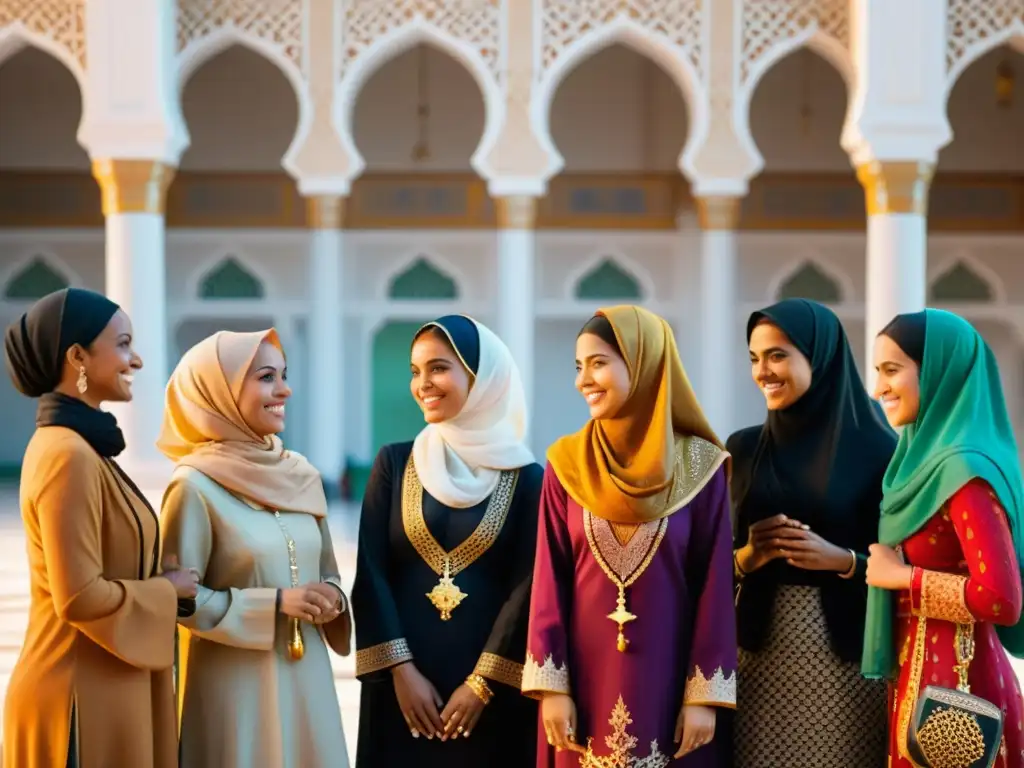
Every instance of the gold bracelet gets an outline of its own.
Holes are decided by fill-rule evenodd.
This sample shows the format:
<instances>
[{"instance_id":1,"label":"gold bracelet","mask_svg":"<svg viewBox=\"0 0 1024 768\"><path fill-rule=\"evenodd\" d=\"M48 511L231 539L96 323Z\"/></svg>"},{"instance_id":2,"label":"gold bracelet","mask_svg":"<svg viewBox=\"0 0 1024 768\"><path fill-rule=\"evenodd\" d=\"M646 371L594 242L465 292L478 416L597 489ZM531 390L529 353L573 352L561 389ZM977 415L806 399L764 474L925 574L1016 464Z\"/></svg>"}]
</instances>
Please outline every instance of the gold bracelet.
<instances>
[{"instance_id":1,"label":"gold bracelet","mask_svg":"<svg viewBox=\"0 0 1024 768\"><path fill-rule=\"evenodd\" d=\"M466 678L465 683L486 706L494 696L492 691L483 677L477 674L471 674Z\"/></svg>"},{"instance_id":2,"label":"gold bracelet","mask_svg":"<svg viewBox=\"0 0 1024 768\"><path fill-rule=\"evenodd\" d=\"M746 571L743 570L739 564L738 557L739 550L734 550L733 560L734 568L734 575L739 579L741 579L748 575Z\"/></svg>"},{"instance_id":3,"label":"gold bracelet","mask_svg":"<svg viewBox=\"0 0 1024 768\"><path fill-rule=\"evenodd\" d=\"M859 559L856 553L852 548L848 550L853 558L853 563L848 571L839 574L840 578L848 579L852 578L855 574L859 563Z\"/></svg>"}]
</instances>

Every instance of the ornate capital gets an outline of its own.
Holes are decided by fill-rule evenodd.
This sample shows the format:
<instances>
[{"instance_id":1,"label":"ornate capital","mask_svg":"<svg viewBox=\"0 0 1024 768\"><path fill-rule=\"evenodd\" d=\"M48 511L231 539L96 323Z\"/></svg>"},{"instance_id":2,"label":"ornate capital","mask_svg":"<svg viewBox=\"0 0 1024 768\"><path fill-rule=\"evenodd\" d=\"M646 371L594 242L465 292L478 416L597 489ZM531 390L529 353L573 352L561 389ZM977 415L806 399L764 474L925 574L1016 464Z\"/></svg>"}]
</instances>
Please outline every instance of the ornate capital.
<instances>
[{"instance_id":1,"label":"ornate capital","mask_svg":"<svg viewBox=\"0 0 1024 768\"><path fill-rule=\"evenodd\" d=\"M102 199L102 209L105 216L122 213L154 213L161 214L165 212L167 190L175 174L175 168L160 161L148 160L97 159L92 162L92 171L101 189Z\"/></svg>"},{"instance_id":2,"label":"ornate capital","mask_svg":"<svg viewBox=\"0 0 1024 768\"><path fill-rule=\"evenodd\" d=\"M306 198L306 217L308 227L312 229L340 229L344 226L345 198L341 196L331 195L315 195Z\"/></svg>"},{"instance_id":3,"label":"ornate capital","mask_svg":"<svg viewBox=\"0 0 1024 768\"><path fill-rule=\"evenodd\" d=\"M739 223L742 198L734 196L715 196L696 197L699 226L703 231L716 230L735 230Z\"/></svg>"},{"instance_id":4,"label":"ornate capital","mask_svg":"<svg viewBox=\"0 0 1024 768\"><path fill-rule=\"evenodd\" d=\"M865 191L867 212L869 216L886 214L913 213L921 215L927 215L928 194L934 170L934 164L926 162L908 161L876 161L864 162L857 167L857 177Z\"/></svg>"},{"instance_id":5,"label":"ornate capital","mask_svg":"<svg viewBox=\"0 0 1024 768\"><path fill-rule=\"evenodd\" d=\"M536 198L522 195L499 197L494 200L497 214L498 229L532 230L535 226L536 208Z\"/></svg>"}]
</instances>

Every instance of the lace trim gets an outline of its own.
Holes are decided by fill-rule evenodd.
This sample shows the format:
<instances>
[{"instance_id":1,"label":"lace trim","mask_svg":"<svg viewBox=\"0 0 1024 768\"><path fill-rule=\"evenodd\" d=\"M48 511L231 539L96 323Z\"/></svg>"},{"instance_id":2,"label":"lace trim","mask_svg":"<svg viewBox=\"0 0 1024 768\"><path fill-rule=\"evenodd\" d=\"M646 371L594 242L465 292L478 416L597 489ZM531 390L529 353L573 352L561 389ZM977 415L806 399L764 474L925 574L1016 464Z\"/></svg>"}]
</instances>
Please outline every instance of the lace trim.
<instances>
[{"instance_id":1,"label":"lace trim","mask_svg":"<svg viewBox=\"0 0 1024 768\"><path fill-rule=\"evenodd\" d=\"M571 694L570 679L567 665L556 666L551 654L547 655L542 665L538 664L535 658L528 651L523 669L521 688L523 693L554 693Z\"/></svg>"},{"instance_id":2,"label":"lace trim","mask_svg":"<svg viewBox=\"0 0 1024 768\"><path fill-rule=\"evenodd\" d=\"M661 752L656 739L651 742L649 755L643 759L632 754L639 744L639 739L628 732L628 727L634 721L620 694L608 722L612 727L612 733L605 737L605 744L610 753L605 756L598 756L593 753L592 738L588 739L586 754L580 761L581 768L665 768L671 763L671 757Z\"/></svg>"},{"instance_id":3,"label":"lace trim","mask_svg":"<svg viewBox=\"0 0 1024 768\"><path fill-rule=\"evenodd\" d=\"M473 673L494 681L503 683L517 689L521 688L523 680L524 665L491 653L483 653L477 663Z\"/></svg>"},{"instance_id":4,"label":"lace trim","mask_svg":"<svg viewBox=\"0 0 1024 768\"><path fill-rule=\"evenodd\" d=\"M356 651L356 676L358 677L391 667L404 662L412 660L413 655L405 637L372 646L368 648Z\"/></svg>"},{"instance_id":5,"label":"lace trim","mask_svg":"<svg viewBox=\"0 0 1024 768\"><path fill-rule=\"evenodd\" d=\"M960 623L973 623L975 619L966 603L965 592L967 577L933 570L924 570L921 579L920 614L928 618Z\"/></svg>"},{"instance_id":6,"label":"lace trim","mask_svg":"<svg viewBox=\"0 0 1024 768\"><path fill-rule=\"evenodd\" d=\"M736 708L736 676L735 671L726 676L722 667L718 667L710 678L705 677L700 667L696 665L693 676L687 679L684 691L684 704L709 705Z\"/></svg>"}]
</instances>

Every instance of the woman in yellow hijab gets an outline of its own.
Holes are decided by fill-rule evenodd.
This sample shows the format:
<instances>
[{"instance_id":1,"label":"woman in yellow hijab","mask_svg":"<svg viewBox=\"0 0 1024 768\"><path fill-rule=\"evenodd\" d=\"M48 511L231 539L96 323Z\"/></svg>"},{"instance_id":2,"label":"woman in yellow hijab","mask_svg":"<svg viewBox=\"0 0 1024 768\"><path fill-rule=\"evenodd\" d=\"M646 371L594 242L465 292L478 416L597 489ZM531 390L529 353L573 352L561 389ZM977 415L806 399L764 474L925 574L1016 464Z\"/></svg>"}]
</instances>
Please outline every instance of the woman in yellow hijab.
<instances>
[{"instance_id":1,"label":"woman in yellow hijab","mask_svg":"<svg viewBox=\"0 0 1024 768\"><path fill-rule=\"evenodd\" d=\"M196 614L180 622L189 636L179 669L179 692L183 686L180 760L191 768L346 768L347 754L327 646L346 656L349 651L350 624L327 523L327 506L320 475L303 456L286 450L277 436L284 428L286 403L290 395L284 354L274 330L254 333L218 332L186 352L167 386L165 417L158 447L178 464L161 506L164 556L200 573Z\"/></svg>"},{"instance_id":2,"label":"woman in yellow hijab","mask_svg":"<svg viewBox=\"0 0 1024 768\"><path fill-rule=\"evenodd\" d=\"M732 553L727 477L728 456L706 420L679 359L672 331L664 319L635 305L601 309L582 329L576 344L576 387L589 405L591 418L580 432L559 439L550 450L541 498L539 531L523 692L542 700L542 721L537 768L601 767L616 765L712 767L720 764L713 745L717 707L734 708L737 655L733 606Z\"/></svg>"}]
</instances>

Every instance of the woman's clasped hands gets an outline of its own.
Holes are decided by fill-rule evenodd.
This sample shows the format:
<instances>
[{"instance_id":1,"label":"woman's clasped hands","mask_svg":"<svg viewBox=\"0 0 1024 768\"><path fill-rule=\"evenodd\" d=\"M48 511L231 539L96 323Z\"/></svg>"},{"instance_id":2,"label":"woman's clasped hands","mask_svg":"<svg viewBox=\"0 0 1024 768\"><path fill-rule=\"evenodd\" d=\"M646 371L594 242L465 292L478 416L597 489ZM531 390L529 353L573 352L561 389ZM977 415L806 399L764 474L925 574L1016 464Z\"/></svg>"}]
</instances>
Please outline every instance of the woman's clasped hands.
<instances>
[{"instance_id":1,"label":"woman's clasped hands","mask_svg":"<svg viewBox=\"0 0 1024 768\"><path fill-rule=\"evenodd\" d=\"M748 543L736 552L736 562L742 573L752 573L776 559L784 559L789 565L806 570L829 571L844 573L852 569L854 556L849 550L838 547L812 531L809 526L785 515L781 514L753 523L749 528Z\"/></svg>"},{"instance_id":2,"label":"woman's clasped hands","mask_svg":"<svg viewBox=\"0 0 1024 768\"><path fill-rule=\"evenodd\" d=\"M280 611L289 617L317 624L326 624L338 617L343 609L341 591L330 584L321 582L312 582L302 586L281 590Z\"/></svg>"}]
</instances>

